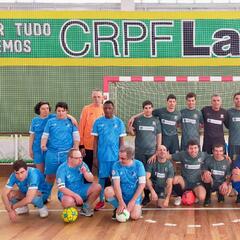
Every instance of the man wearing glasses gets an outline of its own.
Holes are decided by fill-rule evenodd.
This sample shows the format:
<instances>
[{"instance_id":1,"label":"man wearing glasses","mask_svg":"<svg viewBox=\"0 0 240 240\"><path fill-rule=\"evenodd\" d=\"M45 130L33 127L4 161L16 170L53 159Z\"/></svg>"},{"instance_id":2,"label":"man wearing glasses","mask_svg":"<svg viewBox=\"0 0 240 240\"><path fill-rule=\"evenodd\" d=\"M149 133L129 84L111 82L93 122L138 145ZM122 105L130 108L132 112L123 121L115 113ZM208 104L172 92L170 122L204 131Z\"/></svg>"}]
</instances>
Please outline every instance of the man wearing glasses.
<instances>
[{"instance_id":1,"label":"man wearing glasses","mask_svg":"<svg viewBox=\"0 0 240 240\"><path fill-rule=\"evenodd\" d=\"M58 198L61 202L62 206L65 208L77 206L82 206L80 210L80 214L88 217L93 216L92 204L94 203L99 196L101 190L101 186L97 183L93 183L94 177L90 171L87 165L83 162L83 158L81 152L77 149L71 149L68 154L68 160L59 166L56 174L58 189ZM85 178L88 183L83 182Z\"/></svg>"}]
</instances>

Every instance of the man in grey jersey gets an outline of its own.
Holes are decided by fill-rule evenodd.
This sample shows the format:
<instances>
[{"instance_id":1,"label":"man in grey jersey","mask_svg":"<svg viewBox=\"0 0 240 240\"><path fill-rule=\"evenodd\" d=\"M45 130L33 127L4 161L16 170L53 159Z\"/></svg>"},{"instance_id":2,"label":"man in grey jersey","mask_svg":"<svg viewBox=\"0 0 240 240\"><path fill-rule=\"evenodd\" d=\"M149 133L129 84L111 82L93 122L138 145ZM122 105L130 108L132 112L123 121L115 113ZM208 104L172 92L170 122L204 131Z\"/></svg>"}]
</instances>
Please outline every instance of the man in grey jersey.
<instances>
[{"instance_id":1,"label":"man in grey jersey","mask_svg":"<svg viewBox=\"0 0 240 240\"><path fill-rule=\"evenodd\" d=\"M197 110L196 107L196 94L191 92L186 95L186 100L187 108L181 110L181 125L182 131L181 146L181 150L186 150L188 141L193 139L198 140L199 144L200 143L200 139L199 130L200 126L203 125L203 119L201 111Z\"/></svg>"}]
</instances>

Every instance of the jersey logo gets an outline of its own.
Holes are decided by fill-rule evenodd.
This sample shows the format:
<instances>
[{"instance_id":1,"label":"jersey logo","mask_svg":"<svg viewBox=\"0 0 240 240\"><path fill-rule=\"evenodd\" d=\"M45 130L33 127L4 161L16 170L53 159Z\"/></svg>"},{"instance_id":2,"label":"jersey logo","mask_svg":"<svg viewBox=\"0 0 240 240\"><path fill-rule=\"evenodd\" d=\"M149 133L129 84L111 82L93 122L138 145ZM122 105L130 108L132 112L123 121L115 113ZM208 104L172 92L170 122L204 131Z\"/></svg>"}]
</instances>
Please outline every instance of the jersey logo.
<instances>
[{"instance_id":1,"label":"jersey logo","mask_svg":"<svg viewBox=\"0 0 240 240\"><path fill-rule=\"evenodd\" d=\"M224 115L222 114L221 113L220 118L224 118Z\"/></svg>"},{"instance_id":2,"label":"jersey logo","mask_svg":"<svg viewBox=\"0 0 240 240\"><path fill-rule=\"evenodd\" d=\"M112 171L112 175L115 175L116 173L113 169Z\"/></svg>"},{"instance_id":3,"label":"jersey logo","mask_svg":"<svg viewBox=\"0 0 240 240\"><path fill-rule=\"evenodd\" d=\"M61 182L61 178L58 178L57 180L57 184L60 184Z\"/></svg>"},{"instance_id":4,"label":"jersey logo","mask_svg":"<svg viewBox=\"0 0 240 240\"><path fill-rule=\"evenodd\" d=\"M154 120L152 123L153 126L156 126L156 122Z\"/></svg>"}]
</instances>

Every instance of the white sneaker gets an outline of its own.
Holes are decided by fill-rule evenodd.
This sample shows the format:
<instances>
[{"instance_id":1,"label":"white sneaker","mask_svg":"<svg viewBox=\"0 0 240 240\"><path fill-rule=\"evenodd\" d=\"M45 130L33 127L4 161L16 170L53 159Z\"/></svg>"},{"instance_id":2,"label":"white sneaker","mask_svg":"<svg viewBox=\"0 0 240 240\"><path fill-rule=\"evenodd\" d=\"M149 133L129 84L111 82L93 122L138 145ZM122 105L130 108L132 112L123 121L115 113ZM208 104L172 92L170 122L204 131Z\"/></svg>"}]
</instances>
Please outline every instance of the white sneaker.
<instances>
[{"instance_id":1,"label":"white sneaker","mask_svg":"<svg viewBox=\"0 0 240 240\"><path fill-rule=\"evenodd\" d=\"M38 209L40 217L43 218L47 217L48 215L48 210L45 204L42 208Z\"/></svg>"},{"instance_id":2,"label":"white sneaker","mask_svg":"<svg viewBox=\"0 0 240 240\"><path fill-rule=\"evenodd\" d=\"M18 215L25 214L29 212L29 210L28 206L25 206L17 208L15 210Z\"/></svg>"},{"instance_id":3,"label":"white sneaker","mask_svg":"<svg viewBox=\"0 0 240 240\"><path fill-rule=\"evenodd\" d=\"M179 196L175 198L174 203L175 206L180 206L181 204L181 196Z\"/></svg>"}]
</instances>

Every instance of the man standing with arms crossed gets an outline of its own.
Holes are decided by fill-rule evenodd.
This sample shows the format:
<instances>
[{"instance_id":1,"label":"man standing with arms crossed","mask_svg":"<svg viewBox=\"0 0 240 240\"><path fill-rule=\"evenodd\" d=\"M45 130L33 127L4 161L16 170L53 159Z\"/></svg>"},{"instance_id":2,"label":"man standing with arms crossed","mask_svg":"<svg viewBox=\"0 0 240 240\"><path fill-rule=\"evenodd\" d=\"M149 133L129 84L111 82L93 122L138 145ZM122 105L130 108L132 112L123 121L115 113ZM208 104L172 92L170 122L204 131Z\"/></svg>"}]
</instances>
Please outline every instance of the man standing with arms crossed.
<instances>
[{"instance_id":1,"label":"man standing with arms crossed","mask_svg":"<svg viewBox=\"0 0 240 240\"><path fill-rule=\"evenodd\" d=\"M80 150L83 156L83 160L88 166L90 170L91 171L92 171L93 159L93 146L94 138L91 134L92 128L94 123L96 119L104 115L103 110L103 98L102 91L97 89L92 91L92 103L88 105L85 106L82 111L80 118L79 128L80 138Z\"/></svg>"}]
</instances>

